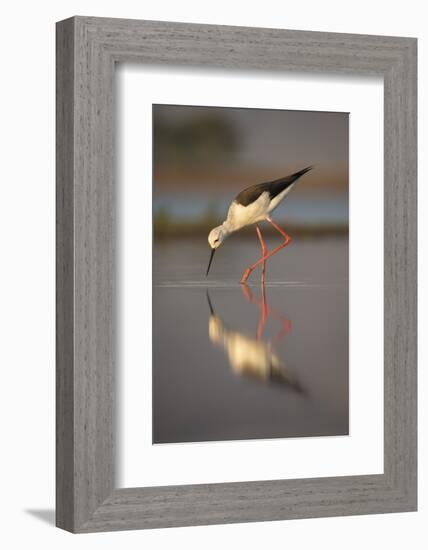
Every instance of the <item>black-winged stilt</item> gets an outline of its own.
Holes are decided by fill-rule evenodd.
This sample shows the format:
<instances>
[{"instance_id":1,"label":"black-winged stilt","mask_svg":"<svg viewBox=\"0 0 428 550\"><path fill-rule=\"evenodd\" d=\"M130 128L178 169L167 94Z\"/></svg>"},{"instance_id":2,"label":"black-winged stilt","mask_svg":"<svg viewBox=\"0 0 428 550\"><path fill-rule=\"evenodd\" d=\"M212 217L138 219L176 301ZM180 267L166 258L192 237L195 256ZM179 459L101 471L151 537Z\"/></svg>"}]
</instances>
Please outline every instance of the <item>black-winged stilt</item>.
<instances>
[{"instance_id":1,"label":"black-winged stilt","mask_svg":"<svg viewBox=\"0 0 428 550\"><path fill-rule=\"evenodd\" d=\"M310 166L288 176L272 181L251 186L240 192L232 202L229 208L226 220L222 224L211 231L208 237L208 241L212 249L206 274L207 276L216 250L228 235L248 225L256 224L256 229L262 250L262 257L245 271L240 282L245 283L252 272L258 265L262 264L262 283L264 282L265 266L266 261L290 243L291 237L270 218L269 214L276 208L289 192L299 178L313 168ZM268 252L258 225L259 221L267 221L284 237L284 242L273 250Z\"/></svg>"}]
</instances>

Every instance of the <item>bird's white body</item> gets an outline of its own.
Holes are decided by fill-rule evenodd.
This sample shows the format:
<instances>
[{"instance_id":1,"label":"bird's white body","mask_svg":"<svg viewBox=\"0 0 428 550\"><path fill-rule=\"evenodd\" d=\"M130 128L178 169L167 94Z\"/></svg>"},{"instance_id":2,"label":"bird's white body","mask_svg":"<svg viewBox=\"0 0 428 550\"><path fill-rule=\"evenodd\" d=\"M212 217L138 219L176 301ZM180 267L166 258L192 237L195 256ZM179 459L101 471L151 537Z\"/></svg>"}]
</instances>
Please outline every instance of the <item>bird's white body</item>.
<instances>
[{"instance_id":1,"label":"bird's white body","mask_svg":"<svg viewBox=\"0 0 428 550\"><path fill-rule=\"evenodd\" d=\"M235 201L232 202L229 208L227 217L223 225L229 233L240 229L246 226L265 220L268 216L281 202L291 189L294 186L292 185L280 193L275 198L270 199L268 192L262 193L256 201L246 206L241 205Z\"/></svg>"}]
</instances>

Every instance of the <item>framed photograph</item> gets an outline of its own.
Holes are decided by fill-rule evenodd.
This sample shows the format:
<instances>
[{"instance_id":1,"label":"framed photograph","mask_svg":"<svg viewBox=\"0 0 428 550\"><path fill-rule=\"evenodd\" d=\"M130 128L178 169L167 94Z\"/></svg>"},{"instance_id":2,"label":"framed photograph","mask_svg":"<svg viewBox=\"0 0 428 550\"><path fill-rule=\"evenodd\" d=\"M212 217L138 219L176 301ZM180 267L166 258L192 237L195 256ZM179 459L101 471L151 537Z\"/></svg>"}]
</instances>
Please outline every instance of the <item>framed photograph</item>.
<instances>
[{"instance_id":1,"label":"framed photograph","mask_svg":"<svg viewBox=\"0 0 428 550\"><path fill-rule=\"evenodd\" d=\"M57 526L75 533L345 515L413 511L417 508L416 353L416 39L129 20L75 17L57 23Z\"/></svg>"}]
</instances>

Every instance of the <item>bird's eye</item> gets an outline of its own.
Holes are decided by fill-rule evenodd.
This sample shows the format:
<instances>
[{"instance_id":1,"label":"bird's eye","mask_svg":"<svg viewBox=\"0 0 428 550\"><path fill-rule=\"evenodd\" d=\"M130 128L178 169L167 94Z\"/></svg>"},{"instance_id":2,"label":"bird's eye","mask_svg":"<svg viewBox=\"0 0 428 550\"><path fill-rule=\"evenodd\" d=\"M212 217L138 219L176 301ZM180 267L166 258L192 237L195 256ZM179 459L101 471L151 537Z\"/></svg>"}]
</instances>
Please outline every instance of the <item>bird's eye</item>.
<instances>
[{"instance_id":1,"label":"bird's eye","mask_svg":"<svg viewBox=\"0 0 428 550\"><path fill-rule=\"evenodd\" d=\"M217 243L219 240L220 239L216 239L215 238L214 243Z\"/></svg>"}]
</instances>

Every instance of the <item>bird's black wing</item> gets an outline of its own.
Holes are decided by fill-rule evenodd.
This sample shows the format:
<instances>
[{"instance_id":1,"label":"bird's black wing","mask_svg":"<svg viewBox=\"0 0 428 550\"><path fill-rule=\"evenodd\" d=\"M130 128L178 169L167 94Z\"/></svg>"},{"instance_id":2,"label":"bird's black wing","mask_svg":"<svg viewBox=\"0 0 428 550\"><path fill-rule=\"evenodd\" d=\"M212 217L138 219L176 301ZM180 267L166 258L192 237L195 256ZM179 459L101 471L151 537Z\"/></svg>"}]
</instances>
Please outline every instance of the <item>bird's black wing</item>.
<instances>
[{"instance_id":1,"label":"bird's black wing","mask_svg":"<svg viewBox=\"0 0 428 550\"><path fill-rule=\"evenodd\" d=\"M257 200L263 192L268 192L271 200L290 186L299 178L307 172L312 169L312 167L308 167L288 176L271 181L250 186L242 191L236 196L235 201L243 206L247 206Z\"/></svg>"}]
</instances>

